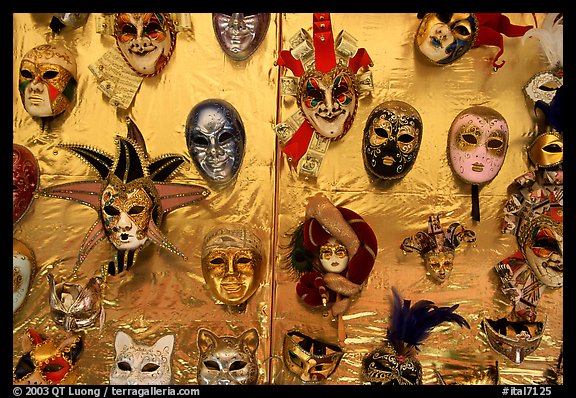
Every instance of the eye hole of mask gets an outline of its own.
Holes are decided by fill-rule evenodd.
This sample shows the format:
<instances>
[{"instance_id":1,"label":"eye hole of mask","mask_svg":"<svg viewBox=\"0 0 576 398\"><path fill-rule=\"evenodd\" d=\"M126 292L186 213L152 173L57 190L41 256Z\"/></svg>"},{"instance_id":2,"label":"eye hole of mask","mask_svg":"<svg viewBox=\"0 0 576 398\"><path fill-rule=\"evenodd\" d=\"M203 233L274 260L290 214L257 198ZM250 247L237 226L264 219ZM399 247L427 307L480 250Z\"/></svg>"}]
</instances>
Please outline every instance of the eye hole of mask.
<instances>
[{"instance_id":1,"label":"eye hole of mask","mask_svg":"<svg viewBox=\"0 0 576 398\"><path fill-rule=\"evenodd\" d=\"M225 263L225 260L223 258L219 257L215 258L210 261L210 264L220 265Z\"/></svg>"},{"instance_id":2,"label":"eye hole of mask","mask_svg":"<svg viewBox=\"0 0 576 398\"><path fill-rule=\"evenodd\" d=\"M289 356L291 361L296 365L300 367L304 366L303 365L303 362L301 358L291 351L289 351Z\"/></svg>"},{"instance_id":3,"label":"eye hole of mask","mask_svg":"<svg viewBox=\"0 0 576 398\"><path fill-rule=\"evenodd\" d=\"M402 134L398 137L398 141L406 144L409 143L411 143L414 139L415 138L411 135L407 134Z\"/></svg>"},{"instance_id":4,"label":"eye hole of mask","mask_svg":"<svg viewBox=\"0 0 576 398\"><path fill-rule=\"evenodd\" d=\"M471 34L470 30L465 26L461 25L457 26L454 29L455 32L462 36L467 36Z\"/></svg>"},{"instance_id":5,"label":"eye hole of mask","mask_svg":"<svg viewBox=\"0 0 576 398\"><path fill-rule=\"evenodd\" d=\"M239 259L238 257L237 263L242 264L246 264L251 262L251 259L246 257L240 257Z\"/></svg>"},{"instance_id":6,"label":"eye hole of mask","mask_svg":"<svg viewBox=\"0 0 576 398\"><path fill-rule=\"evenodd\" d=\"M467 134L462 134L462 139L467 143L473 145L477 145L478 142L476 137L475 135L466 133Z\"/></svg>"},{"instance_id":7,"label":"eye hole of mask","mask_svg":"<svg viewBox=\"0 0 576 398\"><path fill-rule=\"evenodd\" d=\"M503 141L499 139L495 138L492 138L488 140L486 144L487 148L493 149L497 149L503 146Z\"/></svg>"},{"instance_id":8,"label":"eye hole of mask","mask_svg":"<svg viewBox=\"0 0 576 398\"><path fill-rule=\"evenodd\" d=\"M205 367L211 370L220 371L220 367L217 362L211 360L207 360L203 362Z\"/></svg>"},{"instance_id":9,"label":"eye hole of mask","mask_svg":"<svg viewBox=\"0 0 576 398\"><path fill-rule=\"evenodd\" d=\"M154 22L150 22L146 27L145 29L145 33L149 35L157 33L161 33L163 32L162 28L158 23Z\"/></svg>"},{"instance_id":10,"label":"eye hole of mask","mask_svg":"<svg viewBox=\"0 0 576 398\"><path fill-rule=\"evenodd\" d=\"M124 361L120 362L118 362L117 365L120 370L127 371L131 371L132 369L129 363Z\"/></svg>"},{"instance_id":11,"label":"eye hole of mask","mask_svg":"<svg viewBox=\"0 0 576 398\"><path fill-rule=\"evenodd\" d=\"M233 136L230 132L226 131L224 131L219 135L218 140L219 143L222 144L226 143L228 141L233 138Z\"/></svg>"},{"instance_id":12,"label":"eye hole of mask","mask_svg":"<svg viewBox=\"0 0 576 398\"><path fill-rule=\"evenodd\" d=\"M235 371L240 370L246 367L247 366L247 362L243 361L235 361L231 364L230 369L230 371Z\"/></svg>"},{"instance_id":13,"label":"eye hole of mask","mask_svg":"<svg viewBox=\"0 0 576 398\"><path fill-rule=\"evenodd\" d=\"M63 369L63 366L59 364L54 363L46 365L43 369L43 373L44 372L52 373L57 372Z\"/></svg>"},{"instance_id":14,"label":"eye hole of mask","mask_svg":"<svg viewBox=\"0 0 576 398\"><path fill-rule=\"evenodd\" d=\"M554 143L546 145L547 146L542 147L543 151L551 153L561 153L563 152L563 148L559 145L555 143Z\"/></svg>"},{"instance_id":15,"label":"eye hole of mask","mask_svg":"<svg viewBox=\"0 0 576 398\"><path fill-rule=\"evenodd\" d=\"M131 24L125 24L122 28L122 34L136 35L137 34L137 30L135 26Z\"/></svg>"},{"instance_id":16,"label":"eye hole of mask","mask_svg":"<svg viewBox=\"0 0 576 398\"><path fill-rule=\"evenodd\" d=\"M159 367L160 366L154 363L148 363L144 365L141 370L143 372L152 372L156 371Z\"/></svg>"},{"instance_id":17,"label":"eye hole of mask","mask_svg":"<svg viewBox=\"0 0 576 398\"><path fill-rule=\"evenodd\" d=\"M385 138L389 138L387 130L383 128L375 128L374 130L375 134L379 136L380 137Z\"/></svg>"},{"instance_id":18,"label":"eye hole of mask","mask_svg":"<svg viewBox=\"0 0 576 398\"><path fill-rule=\"evenodd\" d=\"M205 147L206 147L209 145L209 141L204 137L199 135L195 137L194 136L193 142L196 146Z\"/></svg>"},{"instance_id":19,"label":"eye hole of mask","mask_svg":"<svg viewBox=\"0 0 576 398\"><path fill-rule=\"evenodd\" d=\"M26 78L27 79L33 79L34 77L33 73L30 71L26 69L22 69L20 73L22 77Z\"/></svg>"},{"instance_id":20,"label":"eye hole of mask","mask_svg":"<svg viewBox=\"0 0 576 398\"><path fill-rule=\"evenodd\" d=\"M133 215L140 214L143 210L144 212L144 206L143 206L138 205L131 207L129 211L128 210L128 214Z\"/></svg>"},{"instance_id":21,"label":"eye hole of mask","mask_svg":"<svg viewBox=\"0 0 576 398\"><path fill-rule=\"evenodd\" d=\"M538 89L542 91L547 91L549 92L558 90L559 86L553 81L549 81L539 86Z\"/></svg>"},{"instance_id":22,"label":"eye hole of mask","mask_svg":"<svg viewBox=\"0 0 576 398\"><path fill-rule=\"evenodd\" d=\"M533 248L537 249L541 251L545 251L559 253L560 249L557 241L548 237L537 237L533 244Z\"/></svg>"},{"instance_id":23,"label":"eye hole of mask","mask_svg":"<svg viewBox=\"0 0 576 398\"><path fill-rule=\"evenodd\" d=\"M309 97L320 100L323 100L323 93L321 90L314 88L308 88L306 91L306 95Z\"/></svg>"},{"instance_id":24,"label":"eye hole of mask","mask_svg":"<svg viewBox=\"0 0 576 398\"><path fill-rule=\"evenodd\" d=\"M46 80L55 78L59 73L56 71L47 71L42 75L43 79L47 79Z\"/></svg>"},{"instance_id":25,"label":"eye hole of mask","mask_svg":"<svg viewBox=\"0 0 576 398\"><path fill-rule=\"evenodd\" d=\"M111 216L116 216L120 214L119 210L115 208L112 206L105 206L103 209L105 213Z\"/></svg>"}]
</instances>

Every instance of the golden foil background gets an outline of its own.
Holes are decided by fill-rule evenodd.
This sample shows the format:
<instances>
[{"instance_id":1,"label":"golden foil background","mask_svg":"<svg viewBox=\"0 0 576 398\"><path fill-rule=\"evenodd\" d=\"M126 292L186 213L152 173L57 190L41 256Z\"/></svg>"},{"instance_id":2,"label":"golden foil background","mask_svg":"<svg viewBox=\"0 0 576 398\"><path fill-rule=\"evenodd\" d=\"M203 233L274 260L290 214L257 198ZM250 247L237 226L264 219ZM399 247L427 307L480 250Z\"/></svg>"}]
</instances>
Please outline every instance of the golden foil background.
<instances>
[{"instance_id":1,"label":"golden foil background","mask_svg":"<svg viewBox=\"0 0 576 398\"><path fill-rule=\"evenodd\" d=\"M60 143L86 144L115 154L114 136L126 136L125 116L130 115L144 135L149 154L154 157L170 152L188 156L184 134L187 115L195 104L207 98L221 98L231 103L240 112L247 134L246 155L235 185L213 191L205 201L167 213L161 228L170 241L187 254L187 261L152 244L142 251L134 268L124 275L110 278L104 291L106 322L84 332L85 348L79 362L80 384L107 384L114 353L114 333L122 328L140 342L151 344L162 335L172 333L176 338L172 364L175 384L196 384L198 353L196 342L198 327L206 327L219 335L236 335L253 326L259 331L260 384L301 384L283 366L281 356L283 335L294 327L315 338L337 343L337 323L298 302L294 282L280 264L289 231L303 219L307 198L321 190L334 202L360 213L373 228L380 244L375 266L361 295L355 300L344 319L347 340L341 365L325 384L361 384L359 375L362 358L383 341L389 317L391 288L396 287L407 300L429 299L442 306L461 304L457 311L469 321L471 330L448 324L437 327L421 348L418 358L424 369L424 384L437 384L433 369L439 370L449 384L459 382L467 374L499 362L501 384L533 384L542 381L544 371L556 364L563 340L562 289L546 291L539 304L539 313L548 320L540 348L518 366L491 350L481 329L482 317L498 318L511 311L492 266L517 251L515 237L498 232L503 208L512 179L532 169L526 151L536 126L521 89L531 76L547 67L537 40L504 37L506 65L495 73L490 63L498 48L489 46L472 49L456 63L441 68L427 64L414 54L413 40L419 21L414 14L331 14L334 35L345 29L367 50L373 61L374 92L360 100L354 125L342 140L331 144L316 182L299 179L279 150L273 127L298 110L293 97L278 98L279 67L273 66L280 46L288 48L287 40L302 27L311 33L312 13L274 14L264 42L247 61L231 61L221 50L212 30L211 13L191 14L192 30L178 33L176 49L166 68L156 77L144 79L129 110L115 110L103 97L88 67L115 45L114 38L96 33L94 13L84 27L51 39L50 14L13 14L13 140L28 147L40 161L41 187L98 177L77 157L56 147ZM35 252L38 268L28 299L13 318L14 366L22 353L21 340L30 326L49 336L61 332L49 315L47 273L53 273L58 280L83 284L114 256L113 246L105 240L92 251L80 269L77 282L70 277L82 240L97 216L94 210L76 202L40 197L12 233ZM241 222L253 227L264 243L267 272L257 293L249 300L245 313L233 313L214 301L203 280L200 263L201 240L212 227L223 222ZM481 222L472 222L470 187L453 176L446 155L447 132L455 115L473 104L493 107L506 118L511 132L507 157L497 178L480 189ZM364 124L373 107L386 100L402 100L417 108L423 119L423 141L414 167L402 180L386 183L373 181L364 168L361 149ZM61 40L78 57L78 86L75 107L44 127L24 111L17 89L19 62L28 50L49 40ZM453 274L440 286L426 276L423 263L416 253L403 254L399 247L404 238L426 228L427 217L434 212L446 213L441 223L461 222L476 232L477 243L458 247ZM172 181L208 186L191 163L181 169ZM533 25L532 13L506 14L514 24ZM535 14L540 27L546 14Z\"/></svg>"}]
</instances>

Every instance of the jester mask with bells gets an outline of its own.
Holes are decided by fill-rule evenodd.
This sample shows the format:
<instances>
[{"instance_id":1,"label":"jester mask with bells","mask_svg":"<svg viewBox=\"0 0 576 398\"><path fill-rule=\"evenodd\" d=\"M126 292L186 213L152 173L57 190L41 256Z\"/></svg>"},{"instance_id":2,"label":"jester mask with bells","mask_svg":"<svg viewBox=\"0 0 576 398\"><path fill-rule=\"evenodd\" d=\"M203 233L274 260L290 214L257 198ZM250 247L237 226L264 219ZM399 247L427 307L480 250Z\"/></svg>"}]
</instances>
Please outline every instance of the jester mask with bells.
<instances>
[{"instance_id":1,"label":"jester mask with bells","mask_svg":"<svg viewBox=\"0 0 576 398\"><path fill-rule=\"evenodd\" d=\"M255 13L251 14L237 13L213 13L212 16L213 29L219 44L226 55L232 59L238 61L242 61L248 59L258 48L263 41L267 32L270 22L271 17L269 13Z\"/></svg>"},{"instance_id":2,"label":"jester mask with bells","mask_svg":"<svg viewBox=\"0 0 576 398\"><path fill-rule=\"evenodd\" d=\"M453 269L455 252L462 241L469 243L473 243L476 239L474 231L465 229L463 225L459 223L452 223L445 232L440 224L440 214L435 214L428 217L428 229L426 233L421 231L410 237L405 238L400 247L405 252L418 252L423 259L429 275L436 281L441 283L448 279Z\"/></svg>"},{"instance_id":3,"label":"jester mask with bells","mask_svg":"<svg viewBox=\"0 0 576 398\"><path fill-rule=\"evenodd\" d=\"M497 63L504 50L503 34L510 38L521 36L533 26L520 26L512 24L509 18L499 13L426 13L417 15L421 21L415 36L415 47L417 51L426 61L432 64L441 66L450 64L459 59L472 48L487 45L496 46L500 49L492 61L492 65L495 71L503 66L505 61Z\"/></svg>"},{"instance_id":4,"label":"jester mask with bells","mask_svg":"<svg viewBox=\"0 0 576 398\"><path fill-rule=\"evenodd\" d=\"M62 46L50 44L43 44L32 49L25 54L20 64L19 83L19 90L22 102L26 111L33 117L50 117L59 115L72 107L77 84L77 67L74 55Z\"/></svg>"},{"instance_id":5,"label":"jester mask with bells","mask_svg":"<svg viewBox=\"0 0 576 398\"><path fill-rule=\"evenodd\" d=\"M19 360L13 373L13 384L25 385L26 384L40 384L44 385L55 384L75 384L78 375L77 374L76 364L83 349L83 344L82 337L78 335L68 335L51 338L47 338L33 329L29 329L23 341L23 350L25 353Z\"/></svg>"},{"instance_id":6,"label":"jester mask with bells","mask_svg":"<svg viewBox=\"0 0 576 398\"><path fill-rule=\"evenodd\" d=\"M493 109L485 106L473 106L462 111L456 116L451 125L449 130L447 148L449 162L453 172L458 178L472 186L472 218L476 221L480 221L479 192L479 186L487 183L494 179L502 167L507 152L509 137L509 129L506 121L502 115Z\"/></svg>"},{"instance_id":7,"label":"jester mask with bells","mask_svg":"<svg viewBox=\"0 0 576 398\"><path fill-rule=\"evenodd\" d=\"M74 269L75 273L91 251L98 243L107 238L117 250L116 261L109 264L107 272L112 275L127 270L134 264L137 255L150 241L186 259L182 252L167 240L159 228L164 215L171 211L204 199L210 191L198 185L171 183L165 182L186 161L182 155L166 154L154 159L149 159L143 136L132 120L128 119L128 138L117 136L116 141L117 154L114 158L103 151L86 145L66 144L60 145L78 156L99 173L100 179L62 184L45 189L41 194L49 197L73 200L95 209L98 213L98 218L86 235L78 256Z\"/></svg>"},{"instance_id":8,"label":"jester mask with bells","mask_svg":"<svg viewBox=\"0 0 576 398\"><path fill-rule=\"evenodd\" d=\"M299 225L293 232L285 265L286 269L299 279L296 289L298 296L308 305L316 307L332 305L331 311L334 316L343 314L349 307L351 297L359 294L373 267L378 249L376 237L372 229L360 215L346 208L333 205L325 195L319 193L309 199L306 209L305 222Z\"/></svg>"},{"instance_id":9,"label":"jester mask with bells","mask_svg":"<svg viewBox=\"0 0 576 398\"><path fill-rule=\"evenodd\" d=\"M19 144L13 144L13 225L16 225L28 211L36 194L39 184L40 175L38 161L29 149Z\"/></svg>"},{"instance_id":10,"label":"jester mask with bells","mask_svg":"<svg viewBox=\"0 0 576 398\"><path fill-rule=\"evenodd\" d=\"M397 291L393 288L393 301L389 325L387 329L387 340L385 344L370 352L362 361L361 378L365 381L374 384L403 385L417 385L422 384L422 367L417 357L419 347L430 334L435 327L445 322L453 322L462 327L470 328L468 322L461 316L453 312L458 308L459 304L448 307L438 307L430 300L421 300L412 305L410 300L402 300Z\"/></svg>"},{"instance_id":11,"label":"jester mask with bells","mask_svg":"<svg viewBox=\"0 0 576 398\"><path fill-rule=\"evenodd\" d=\"M335 372L344 354L342 350L339 346L327 343L312 338L296 330L291 330L284 336L283 345L283 357L286 368L305 382L322 382Z\"/></svg>"},{"instance_id":12,"label":"jester mask with bells","mask_svg":"<svg viewBox=\"0 0 576 398\"><path fill-rule=\"evenodd\" d=\"M257 330L253 328L246 330L238 336L219 336L205 328L200 328L198 332L197 341L199 352L199 360L197 368L197 381L199 385L253 385L258 383L258 363L256 355L259 344L259 336Z\"/></svg>"},{"instance_id":13,"label":"jester mask with bells","mask_svg":"<svg viewBox=\"0 0 576 398\"><path fill-rule=\"evenodd\" d=\"M370 71L363 71L373 62L364 48L357 48L355 39L345 31L341 31L335 39L333 35L330 14L322 13L313 13L313 38L303 28L290 39L290 50L282 50L277 61L278 65L290 69L295 77L282 76L281 81L282 95L291 95L296 97L299 110L287 120L277 125L275 130L283 146L282 150L286 155L291 165L296 167L302 158L299 173L304 176L316 177L321 163L331 141L340 139L350 130L357 110L359 95L373 89L372 75Z\"/></svg>"},{"instance_id":14,"label":"jester mask with bells","mask_svg":"<svg viewBox=\"0 0 576 398\"><path fill-rule=\"evenodd\" d=\"M26 299L36 271L36 263L34 254L32 250L19 240L13 238L13 314L22 306Z\"/></svg>"},{"instance_id":15,"label":"jester mask with bells","mask_svg":"<svg viewBox=\"0 0 576 398\"><path fill-rule=\"evenodd\" d=\"M229 224L213 228L204 238L202 249L202 273L208 287L215 299L231 306L243 306L256 291L262 279L264 268L261 240L252 230L245 226L237 224Z\"/></svg>"}]
</instances>

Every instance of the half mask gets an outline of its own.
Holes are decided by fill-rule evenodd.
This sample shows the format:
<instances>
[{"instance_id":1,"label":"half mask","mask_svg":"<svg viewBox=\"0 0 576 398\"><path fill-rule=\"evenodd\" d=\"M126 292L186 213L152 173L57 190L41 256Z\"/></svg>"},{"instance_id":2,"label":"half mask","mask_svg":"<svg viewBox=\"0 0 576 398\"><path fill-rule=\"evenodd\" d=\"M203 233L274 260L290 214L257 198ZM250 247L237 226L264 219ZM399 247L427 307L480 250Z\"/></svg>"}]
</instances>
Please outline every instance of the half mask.
<instances>
[{"instance_id":1,"label":"half mask","mask_svg":"<svg viewBox=\"0 0 576 398\"><path fill-rule=\"evenodd\" d=\"M130 67L139 75L145 77L151 77L156 75L164 69L172 56L176 43L176 32L170 14L164 13L118 13L115 17L114 35L116 39L116 43L123 57Z\"/></svg>"},{"instance_id":2,"label":"half mask","mask_svg":"<svg viewBox=\"0 0 576 398\"><path fill-rule=\"evenodd\" d=\"M468 322L461 316L453 312L458 308L459 304L455 304L451 307L437 307L433 302L426 300L421 300L412 305L410 300L402 300L397 291L393 288L393 299L390 323L387 329L387 340L385 344L370 352L362 361L361 379L372 384L403 385L417 385L422 384L422 366L416 357L419 347L429 335L433 328L445 322L453 322L462 327L470 328Z\"/></svg>"},{"instance_id":3,"label":"half mask","mask_svg":"<svg viewBox=\"0 0 576 398\"><path fill-rule=\"evenodd\" d=\"M222 13L212 13L213 28L218 42L224 53L232 59L238 61L242 61L247 59L256 51L263 41L267 32L270 21L270 14L266 13L257 13L253 14L235 13L228 14Z\"/></svg>"},{"instance_id":4,"label":"half mask","mask_svg":"<svg viewBox=\"0 0 576 398\"><path fill-rule=\"evenodd\" d=\"M327 343L312 338L298 331L293 330L288 332L284 337L283 344L283 357L286 368L305 382L321 382L330 377L336 370L344 354L339 346Z\"/></svg>"},{"instance_id":5,"label":"half mask","mask_svg":"<svg viewBox=\"0 0 576 398\"><path fill-rule=\"evenodd\" d=\"M451 223L445 232L441 226L439 214L433 214L428 219L428 227L427 232L418 232L411 237L405 238L400 247L404 252L418 252L423 259L429 275L437 282L442 283L449 278L453 268L456 248L463 242L470 243L475 242L476 238L474 231L465 229L463 225L459 223Z\"/></svg>"},{"instance_id":6,"label":"half mask","mask_svg":"<svg viewBox=\"0 0 576 398\"><path fill-rule=\"evenodd\" d=\"M507 122L501 114L491 108L483 106L474 106L461 111L451 124L448 137L448 156L450 165L455 175L465 182L472 185L472 216L475 221L480 221L479 194L479 185L487 183L494 179L502 167L508 147L509 133Z\"/></svg>"},{"instance_id":7,"label":"half mask","mask_svg":"<svg viewBox=\"0 0 576 398\"><path fill-rule=\"evenodd\" d=\"M25 54L20 64L19 77L19 90L22 102L26 111L33 117L50 117L59 115L72 107L77 84L77 67L74 55L62 46L50 44L42 44L32 49Z\"/></svg>"},{"instance_id":8,"label":"half mask","mask_svg":"<svg viewBox=\"0 0 576 398\"><path fill-rule=\"evenodd\" d=\"M386 180L401 178L407 174L415 162L422 139L423 126L421 117L417 110L407 103L400 101L387 101L374 108L367 120L363 137L363 158L365 166L370 173L378 178Z\"/></svg>"},{"instance_id":9,"label":"half mask","mask_svg":"<svg viewBox=\"0 0 576 398\"><path fill-rule=\"evenodd\" d=\"M56 283L53 274L47 274L49 285L49 301L52 318L56 324L63 327L66 332L79 330L77 329L92 327L98 319L102 328L104 312L102 294L102 286L103 282L102 278L96 277L92 277L85 286L62 282Z\"/></svg>"},{"instance_id":10,"label":"half mask","mask_svg":"<svg viewBox=\"0 0 576 398\"><path fill-rule=\"evenodd\" d=\"M171 384L172 379L171 358L174 346L174 335L166 335L160 338L152 345L141 344L133 340L131 336L122 331L118 331L115 336L115 340L114 344L115 352L114 362L111 369L109 378L110 384L117 385L166 385Z\"/></svg>"},{"instance_id":11,"label":"half mask","mask_svg":"<svg viewBox=\"0 0 576 398\"><path fill-rule=\"evenodd\" d=\"M13 373L13 384L21 385L32 384L36 385L65 384L75 384L77 377L76 365L83 348L83 344L81 336L77 335L68 335L51 338L47 338L34 330L29 329L23 342L23 346L25 353L19 360Z\"/></svg>"},{"instance_id":12,"label":"half mask","mask_svg":"<svg viewBox=\"0 0 576 398\"><path fill-rule=\"evenodd\" d=\"M219 336L207 329L201 327L198 332L197 341L199 352L199 362L197 368L197 381L199 385L250 385L257 384L258 378L258 365L256 354L259 344L259 336L256 329L252 328L247 330L237 337L231 336Z\"/></svg>"},{"instance_id":13,"label":"half mask","mask_svg":"<svg viewBox=\"0 0 576 398\"><path fill-rule=\"evenodd\" d=\"M18 240L13 238L13 314L22 306L26 299L36 271L36 263L34 253L25 244Z\"/></svg>"},{"instance_id":14,"label":"half mask","mask_svg":"<svg viewBox=\"0 0 576 398\"><path fill-rule=\"evenodd\" d=\"M197 104L190 112L187 119L185 133L188 150L198 171L207 182L215 186L225 186L235 179L239 171L245 154L246 138L245 129L241 118L237 110L228 102L218 99L208 99Z\"/></svg>"},{"instance_id":15,"label":"half mask","mask_svg":"<svg viewBox=\"0 0 576 398\"><path fill-rule=\"evenodd\" d=\"M151 242L180 256L186 258L182 252L167 240L159 228L164 215L170 211L196 202L208 196L209 190L196 185L172 183L166 182L186 160L182 155L168 154L152 159L148 156L144 139L138 127L128 118L128 138L116 136L117 154L113 157L102 151L85 145L69 144L59 145L78 156L99 173L101 179L69 183L46 188L41 194L48 197L73 200L95 209L98 213L98 218L87 234L80 249L75 268L75 272L96 245L107 238L117 250L116 260L110 263L107 270L112 276L129 269L134 263L138 252Z\"/></svg>"},{"instance_id":16,"label":"half mask","mask_svg":"<svg viewBox=\"0 0 576 398\"><path fill-rule=\"evenodd\" d=\"M487 318L483 318L482 325L490 346L495 351L503 355L516 364L522 363L524 359L538 348L542 339L545 325L543 322L537 322L521 320L510 320L506 317L495 321Z\"/></svg>"},{"instance_id":17,"label":"half mask","mask_svg":"<svg viewBox=\"0 0 576 398\"><path fill-rule=\"evenodd\" d=\"M29 209L39 186L39 182L40 177L38 161L29 149L19 144L13 144L13 225L19 222Z\"/></svg>"},{"instance_id":18,"label":"half mask","mask_svg":"<svg viewBox=\"0 0 576 398\"><path fill-rule=\"evenodd\" d=\"M264 270L264 265L261 240L253 231L242 225L225 225L214 228L208 232L204 239L202 249L202 273L208 287L215 299L229 306L245 306L247 301L256 291L261 281Z\"/></svg>"},{"instance_id":19,"label":"half mask","mask_svg":"<svg viewBox=\"0 0 576 398\"><path fill-rule=\"evenodd\" d=\"M441 66L450 64L459 59L472 48L484 45L491 45L499 47L499 51L493 59L492 64L495 70L503 66L505 61L498 63L499 57L503 54L504 48L503 34L509 37L516 37L521 36L533 26L520 26L512 24L507 16L497 13L424 13L417 16L421 20L415 36L415 47L418 54L422 55L424 59L433 64Z\"/></svg>"},{"instance_id":20,"label":"half mask","mask_svg":"<svg viewBox=\"0 0 576 398\"><path fill-rule=\"evenodd\" d=\"M355 39L343 30L335 39L333 35L330 14L314 13L313 18L313 37L303 28L290 39L290 50L282 50L277 61L277 65L290 69L295 76L281 78L281 94L296 96L299 111L286 121L279 124L274 128L283 146L282 152L286 154L291 166L296 167L302 158L298 174L313 177L317 176L321 163L331 141L341 139L350 129L355 117L360 95L373 89L372 73L363 69L373 63L365 49L357 48Z\"/></svg>"}]
</instances>

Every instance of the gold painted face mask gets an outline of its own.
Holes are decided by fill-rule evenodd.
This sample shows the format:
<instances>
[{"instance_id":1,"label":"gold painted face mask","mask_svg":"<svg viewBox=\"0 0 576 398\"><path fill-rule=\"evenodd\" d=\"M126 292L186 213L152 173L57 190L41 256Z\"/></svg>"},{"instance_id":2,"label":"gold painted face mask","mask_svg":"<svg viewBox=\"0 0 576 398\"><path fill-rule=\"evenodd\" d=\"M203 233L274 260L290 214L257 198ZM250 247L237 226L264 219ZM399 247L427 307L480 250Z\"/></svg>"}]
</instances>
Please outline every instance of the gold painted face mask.
<instances>
[{"instance_id":1,"label":"gold painted face mask","mask_svg":"<svg viewBox=\"0 0 576 398\"><path fill-rule=\"evenodd\" d=\"M555 131L543 133L537 136L529 147L528 154L531 161L540 168L550 168L558 165L563 162L563 138L559 133Z\"/></svg>"}]
</instances>

